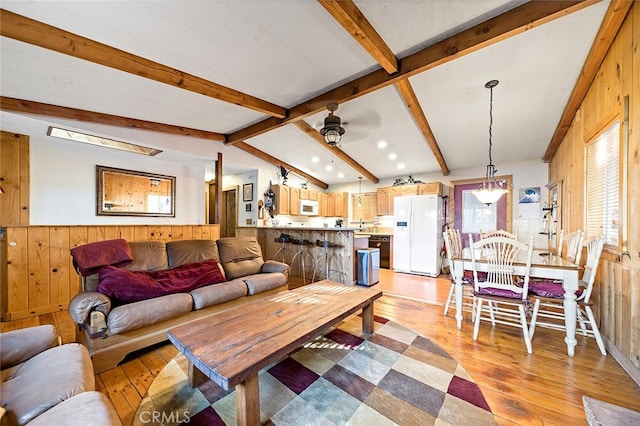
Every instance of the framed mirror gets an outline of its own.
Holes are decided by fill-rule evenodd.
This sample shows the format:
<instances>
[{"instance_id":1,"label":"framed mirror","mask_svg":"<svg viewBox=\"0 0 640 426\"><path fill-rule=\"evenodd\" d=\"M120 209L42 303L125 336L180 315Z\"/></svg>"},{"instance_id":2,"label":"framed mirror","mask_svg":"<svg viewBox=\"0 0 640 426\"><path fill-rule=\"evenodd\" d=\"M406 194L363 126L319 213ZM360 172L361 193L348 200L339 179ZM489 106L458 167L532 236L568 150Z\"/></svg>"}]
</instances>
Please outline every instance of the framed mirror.
<instances>
[{"instance_id":1,"label":"framed mirror","mask_svg":"<svg viewBox=\"0 0 640 426\"><path fill-rule=\"evenodd\" d=\"M116 216L134 216L175 217L175 205L176 177L115 168L97 165L96 169L97 177L97 199L96 203L97 215Z\"/></svg>"}]
</instances>

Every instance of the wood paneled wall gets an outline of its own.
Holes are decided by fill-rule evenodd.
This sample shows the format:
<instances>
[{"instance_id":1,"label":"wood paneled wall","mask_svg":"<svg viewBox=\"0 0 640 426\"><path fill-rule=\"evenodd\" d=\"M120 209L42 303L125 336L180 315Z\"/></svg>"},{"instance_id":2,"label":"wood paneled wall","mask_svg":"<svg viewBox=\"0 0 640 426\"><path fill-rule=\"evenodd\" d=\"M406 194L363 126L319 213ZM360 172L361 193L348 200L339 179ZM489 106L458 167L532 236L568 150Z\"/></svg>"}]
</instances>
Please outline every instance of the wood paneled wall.
<instances>
[{"instance_id":1,"label":"wood paneled wall","mask_svg":"<svg viewBox=\"0 0 640 426\"><path fill-rule=\"evenodd\" d=\"M6 321L63 310L67 308L69 300L80 291L80 278L73 268L70 252L72 248L86 243L104 240L121 238L131 241L153 240L166 241L189 239L218 239L220 235L219 224L206 225L151 225L113 226L109 225L95 226L12 226L0 228L0 258L1 263L0 278L2 320Z\"/></svg>"},{"instance_id":2,"label":"wood paneled wall","mask_svg":"<svg viewBox=\"0 0 640 426\"><path fill-rule=\"evenodd\" d=\"M566 136L550 164L550 180L562 182L562 226L566 232L584 228L584 173L585 143L609 121L617 115L623 120L625 97L629 99L629 130L628 151L625 159L628 163L628 192L621 194L621 199L627 199L628 237L626 242L628 254L615 250L605 250L599 267L593 299L601 330L610 345L610 351L630 374L640 377L640 222L640 132L640 3L635 1L587 93Z\"/></svg>"},{"instance_id":3,"label":"wood paneled wall","mask_svg":"<svg viewBox=\"0 0 640 426\"><path fill-rule=\"evenodd\" d=\"M29 175L30 157L29 136L0 131L0 185L4 191L0 196L0 226L13 225L29 225L30 194Z\"/></svg>"}]
</instances>

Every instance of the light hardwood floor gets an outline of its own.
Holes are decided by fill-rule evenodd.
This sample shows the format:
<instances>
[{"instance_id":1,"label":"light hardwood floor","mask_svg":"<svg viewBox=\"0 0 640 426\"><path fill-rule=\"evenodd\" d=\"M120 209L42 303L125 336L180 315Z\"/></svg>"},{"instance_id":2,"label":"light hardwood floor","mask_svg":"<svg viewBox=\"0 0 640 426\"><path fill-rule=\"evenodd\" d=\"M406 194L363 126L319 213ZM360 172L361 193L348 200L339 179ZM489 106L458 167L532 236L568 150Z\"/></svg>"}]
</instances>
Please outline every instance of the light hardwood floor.
<instances>
[{"instance_id":1,"label":"light hardwood floor","mask_svg":"<svg viewBox=\"0 0 640 426\"><path fill-rule=\"evenodd\" d=\"M442 278L428 278L382 270L380 286L387 294L376 302L375 313L407 326L431 339L463 365L480 387L495 416L498 425L523 425L538 424L561 425L586 425L581 396L586 395L640 411L640 389L610 355L602 357L593 338L579 337L575 357L567 356L562 332L538 328L533 341L533 355L527 355L521 333L514 328L482 324L478 341L473 341L470 314L466 313L462 330L457 329L453 309L447 316L443 316L443 305L449 290L450 282ZM96 388L110 397L125 425L131 424L137 408L154 378L178 352L171 344L166 343L139 352L128 357L120 366L96 376ZM66 343L74 340L74 326L65 311L24 320L2 323L3 331L45 323L56 325Z\"/></svg>"}]
</instances>

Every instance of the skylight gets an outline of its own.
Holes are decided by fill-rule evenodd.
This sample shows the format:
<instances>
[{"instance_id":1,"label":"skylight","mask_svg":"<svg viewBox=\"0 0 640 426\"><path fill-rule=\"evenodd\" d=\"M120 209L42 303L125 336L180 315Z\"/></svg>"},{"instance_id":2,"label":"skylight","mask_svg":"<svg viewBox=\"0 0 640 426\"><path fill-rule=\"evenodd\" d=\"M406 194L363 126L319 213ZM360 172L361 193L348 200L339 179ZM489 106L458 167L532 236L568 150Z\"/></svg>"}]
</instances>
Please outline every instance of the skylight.
<instances>
[{"instance_id":1,"label":"skylight","mask_svg":"<svg viewBox=\"0 0 640 426\"><path fill-rule=\"evenodd\" d=\"M106 138L86 134L59 128L55 127L49 127L47 134L53 137L74 141L88 144L98 146L120 150L148 156L155 156L163 151L138 145Z\"/></svg>"}]
</instances>

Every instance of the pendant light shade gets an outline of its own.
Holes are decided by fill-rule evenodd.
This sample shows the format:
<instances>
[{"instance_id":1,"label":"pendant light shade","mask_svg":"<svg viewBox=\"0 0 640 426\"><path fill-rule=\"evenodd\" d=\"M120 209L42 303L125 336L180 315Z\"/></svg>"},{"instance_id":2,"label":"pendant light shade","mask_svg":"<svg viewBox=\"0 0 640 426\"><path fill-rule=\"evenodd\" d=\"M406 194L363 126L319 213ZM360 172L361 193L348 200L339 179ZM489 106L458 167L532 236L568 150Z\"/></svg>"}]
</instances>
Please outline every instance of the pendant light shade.
<instances>
[{"instance_id":1,"label":"pendant light shade","mask_svg":"<svg viewBox=\"0 0 640 426\"><path fill-rule=\"evenodd\" d=\"M489 115L490 119L489 128L489 163L486 168L486 173L485 180L479 188L473 192L479 201L485 204L489 205L498 201L508 190L507 185L503 182L498 182L495 177L496 169L492 162L492 133L493 115L492 111L493 107L493 88L499 84L498 80L492 80L485 84L486 88L490 89L490 104Z\"/></svg>"}]
</instances>

